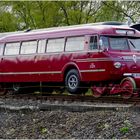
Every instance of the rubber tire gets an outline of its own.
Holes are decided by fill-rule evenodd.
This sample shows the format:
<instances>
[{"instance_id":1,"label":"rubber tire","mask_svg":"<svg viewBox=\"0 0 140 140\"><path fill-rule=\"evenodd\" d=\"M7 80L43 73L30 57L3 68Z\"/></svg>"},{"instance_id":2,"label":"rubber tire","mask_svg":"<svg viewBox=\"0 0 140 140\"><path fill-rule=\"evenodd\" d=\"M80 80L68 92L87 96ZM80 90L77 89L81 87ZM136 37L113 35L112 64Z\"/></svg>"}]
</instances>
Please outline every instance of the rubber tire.
<instances>
[{"instance_id":1,"label":"rubber tire","mask_svg":"<svg viewBox=\"0 0 140 140\"><path fill-rule=\"evenodd\" d=\"M80 94L81 93L81 89L79 88L80 86L80 77L78 71L75 69L73 69L67 72L69 73L66 74L65 81L65 85L68 92L72 94ZM78 83L76 88L75 89L71 89L68 84L68 80L71 75L75 75L77 77Z\"/></svg>"}]
</instances>

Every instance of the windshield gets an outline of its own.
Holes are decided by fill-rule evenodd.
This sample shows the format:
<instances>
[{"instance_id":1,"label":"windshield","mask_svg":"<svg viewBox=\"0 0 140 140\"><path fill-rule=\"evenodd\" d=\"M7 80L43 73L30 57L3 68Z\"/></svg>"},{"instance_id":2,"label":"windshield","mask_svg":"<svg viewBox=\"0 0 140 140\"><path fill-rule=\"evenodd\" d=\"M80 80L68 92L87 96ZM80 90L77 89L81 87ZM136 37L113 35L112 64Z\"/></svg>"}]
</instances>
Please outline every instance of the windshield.
<instances>
[{"instance_id":1,"label":"windshield","mask_svg":"<svg viewBox=\"0 0 140 140\"><path fill-rule=\"evenodd\" d=\"M140 52L140 38L128 38L129 44L131 50L137 50L135 51L139 50Z\"/></svg>"},{"instance_id":2,"label":"windshield","mask_svg":"<svg viewBox=\"0 0 140 140\"><path fill-rule=\"evenodd\" d=\"M111 38L110 36L109 40L111 49L118 50L129 50L129 45L128 47L127 39L125 38Z\"/></svg>"},{"instance_id":3,"label":"windshield","mask_svg":"<svg viewBox=\"0 0 140 140\"><path fill-rule=\"evenodd\" d=\"M129 38L125 37L120 37L112 36L114 37L101 36L100 39L102 43L101 48L109 48L110 45L110 49L115 50L137 50L135 51L139 50L140 52L140 38L136 38L128 37Z\"/></svg>"}]
</instances>

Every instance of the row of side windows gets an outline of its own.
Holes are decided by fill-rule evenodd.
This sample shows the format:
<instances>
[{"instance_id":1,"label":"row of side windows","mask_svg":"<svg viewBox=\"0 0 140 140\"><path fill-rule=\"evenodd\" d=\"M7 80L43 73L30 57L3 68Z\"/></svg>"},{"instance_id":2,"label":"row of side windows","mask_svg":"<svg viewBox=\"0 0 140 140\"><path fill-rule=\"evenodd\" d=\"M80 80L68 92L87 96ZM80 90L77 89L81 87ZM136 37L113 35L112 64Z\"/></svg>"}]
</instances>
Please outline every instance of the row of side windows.
<instances>
[{"instance_id":1,"label":"row of side windows","mask_svg":"<svg viewBox=\"0 0 140 140\"><path fill-rule=\"evenodd\" d=\"M84 36L79 36L81 37L71 37L67 38L66 45L65 44L65 38L52 39L48 39L46 42L46 39L41 40L37 41L30 41L22 42L6 43L5 48L4 50L4 44L0 44L0 55L3 55L3 49L4 51L4 55L9 55L26 54L33 54L37 52L37 53L54 52L63 52L64 50L64 45L65 47L65 51L83 51L84 49ZM94 45L96 39L92 39L93 41L90 40L90 45L94 42ZM95 47L97 46L93 46Z\"/></svg>"}]
</instances>

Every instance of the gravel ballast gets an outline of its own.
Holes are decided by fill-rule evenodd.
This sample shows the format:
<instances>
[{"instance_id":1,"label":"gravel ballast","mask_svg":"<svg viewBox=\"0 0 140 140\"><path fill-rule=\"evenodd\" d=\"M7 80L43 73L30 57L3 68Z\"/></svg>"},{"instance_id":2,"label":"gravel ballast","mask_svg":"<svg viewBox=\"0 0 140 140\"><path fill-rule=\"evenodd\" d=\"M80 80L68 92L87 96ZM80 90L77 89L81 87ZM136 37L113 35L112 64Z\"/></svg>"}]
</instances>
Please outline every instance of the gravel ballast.
<instances>
[{"instance_id":1,"label":"gravel ballast","mask_svg":"<svg viewBox=\"0 0 140 140\"><path fill-rule=\"evenodd\" d=\"M5 139L10 139L8 138L16 139L14 138L21 139L29 138L36 139L44 139L42 138L49 139L95 139L93 138L99 139L97 138L104 139L113 139L117 138L118 139L122 138L135 139L139 139L140 137L140 114L139 112L131 111L109 111L105 110L99 111L75 112L71 112L59 110L55 111L25 111L27 112L21 111L14 111L14 112L6 110L4 110L0 112L0 138Z\"/></svg>"},{"instance_id":2,"label":"gravel ballast","mask_svg":"<svg viewBox=\"0 0 140 140\"><path fill-rule=\"evenodd\" d=\"M112 104L82 103L83 104L77 103L70 103L64 102L62 105L58 102L51 102L47 101L33 100L13 99L0 99L0 139L140 139L140 109L134 110L131 105ZM86 105L88 109L83 108L78 111L80 107L85 107ZM73 108L77 107L76 112L73 112ZM59 103L59 107L55 107L58 105ZM49 104L49 109L47 108ZM71 110L70 105L72 108Z\"/></svg>"}]
</instances>

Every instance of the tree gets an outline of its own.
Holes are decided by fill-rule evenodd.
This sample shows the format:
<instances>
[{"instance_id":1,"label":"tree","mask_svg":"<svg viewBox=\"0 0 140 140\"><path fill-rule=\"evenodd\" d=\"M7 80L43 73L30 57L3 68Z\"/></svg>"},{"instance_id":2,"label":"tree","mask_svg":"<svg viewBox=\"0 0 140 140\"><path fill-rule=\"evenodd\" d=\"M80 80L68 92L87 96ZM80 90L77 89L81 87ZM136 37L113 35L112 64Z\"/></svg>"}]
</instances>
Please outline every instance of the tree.
<instances>
[{"instance_id":1,"label":"tree","mask_svg":"<svg viewBox=\"0 0 140 140\"><path fill-rule=\"evenodd\" d=\"M140 3L137 1L100 1L94 0L96 1L1 1L0 4L0 28L1 32L23 30L30 28L32 29L43 28L58 26L71 25L87 23L101 22L106 21L115 21L126 22L129 17L131 19L133 23L137 22L139 20L140 12Z\"/></svg>"}]
</instances>

